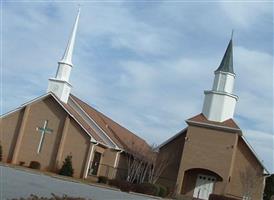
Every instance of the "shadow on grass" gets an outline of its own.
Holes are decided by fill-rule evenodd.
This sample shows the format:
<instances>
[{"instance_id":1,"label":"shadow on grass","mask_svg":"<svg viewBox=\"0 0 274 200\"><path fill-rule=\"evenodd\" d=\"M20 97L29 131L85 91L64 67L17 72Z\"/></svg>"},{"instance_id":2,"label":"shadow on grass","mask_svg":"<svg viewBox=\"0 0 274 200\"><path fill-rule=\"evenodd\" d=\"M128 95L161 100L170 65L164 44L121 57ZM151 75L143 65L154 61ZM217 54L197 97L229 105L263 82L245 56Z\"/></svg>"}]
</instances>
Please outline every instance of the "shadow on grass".
<instances>
[{"instance_id":1,"label":"shadow on grass","mask_svg":"<svg viewBox=\"0 0 274 200\"><path fill-rule=\"evenodd\" d=\"M52 193L51 196L52 197L39 197L35 195L31 194L29 197L25 198L17 198L19 199L15 198L11 199L12 200L91 200L93 199L88 199L80 197L73 197L65 195L61 196L58 196Z\"/></svg>"}]
</instances>

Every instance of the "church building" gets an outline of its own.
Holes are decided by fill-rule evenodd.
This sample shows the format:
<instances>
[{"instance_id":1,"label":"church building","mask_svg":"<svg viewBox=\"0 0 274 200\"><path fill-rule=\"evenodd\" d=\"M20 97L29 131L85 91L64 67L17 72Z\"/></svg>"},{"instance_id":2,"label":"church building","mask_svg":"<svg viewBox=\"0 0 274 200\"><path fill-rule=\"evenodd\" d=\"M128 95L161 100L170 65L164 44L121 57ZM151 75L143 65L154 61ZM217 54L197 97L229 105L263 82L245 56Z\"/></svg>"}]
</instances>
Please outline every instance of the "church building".
<instances>
[{"instance_id":1,"label":"church building","mask_svg":"<svg viewBox=\"0 0 274 200\"><path fill-rule=\"evenodd\" d=\"M243 133L233 118L235 107L238 97L233 92L234 81L236 76L233 67L233 43L231 38L223 58L220 65L216 70L212 89L204 91L205 97L202 112L199 114L186 120L188 126L177 134L172 137L159 146L159 158L167 154L174 155L171 159L170 164L165 170L157 182L174 189L178 195L207 200L210 194L215 194L245 200L258 200L262 199L264 187L264 180L265 176L268 172L264 166L260 161L251 147L244 138Z\"/></svg>"},{"instance_id":2,"label":"church building","mask_svg":"<svg viewBox=\"0 0 274 200\"><path fill-rule=\"evenodd\" d=\"M68 156L72 155L72 163L74 170L74 177L89 179L95 179L99 176L104 176L111 178L125 179L127 175L127 154L139 149L146 150L150 148L148 144L142 139L92 107L71 93L72 86L69 82L70 74L73 68L72 57L80 13L79 9L76 19L69 41L61 61L58 62L58 69L55 77L49 79L47 93L26 103L15 109L1 116L0 121L0 126L1 144L3 152L2 162L29 167L32 162L39 162L41 170L56 172L60 169L64 160Z\"/></svg>"},{"instance_id":3,"label":"church building","mask_svg":"<svg viewBox=\"0 0 274 200\"><path fill-rule=\"evenodd\" d=\"M105 176L111 179L127 179L127 155L138 150L140 154L151 149L147 142L89 105L71 93L72 87L69 80L73 69L72 58L80 14L79 10L66 48L63 57L58 63L58 68L55 77L49 79L47 92L43 95L23 104L19 107L5 114L0 117L0 143L2 147L3 155L2 162L29 167L33 163L39 163L41 170L54 172L58 172L67 156L72 156L72 163L74 170L74 177L94 180L101 176ZM235 108L238 98L233 92L234 81L236 76L233 67L233 43L231 38L220 65L215 72L215 76L212 89L204 92L205 96L202 112L197 115L186 120L187 127L166 141L158 147L158 160L165 155L169 155L170 159L169 165L165 168L157 183L165 186L178 195L207 200L210 194L216 194L246 200L258 200L262 199L264 184L264 178L267 171L245 139L242 131L233 118Z\"/></svg>"}]
</instances>

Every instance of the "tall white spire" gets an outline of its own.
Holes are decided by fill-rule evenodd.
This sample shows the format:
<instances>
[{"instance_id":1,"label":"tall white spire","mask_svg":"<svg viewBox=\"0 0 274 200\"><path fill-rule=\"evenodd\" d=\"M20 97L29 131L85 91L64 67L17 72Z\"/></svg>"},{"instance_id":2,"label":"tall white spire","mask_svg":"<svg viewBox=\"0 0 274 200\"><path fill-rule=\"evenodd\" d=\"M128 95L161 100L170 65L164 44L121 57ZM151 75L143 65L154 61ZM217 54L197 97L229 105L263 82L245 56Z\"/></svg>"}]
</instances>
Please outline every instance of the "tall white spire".
<instances>
[{"instance_id":1,"label":"tall white spire","mask_svg":"<svg viewBox=\"0 0 274 200\"><path fill-rule=\"evenodd\" d=\"M62 102L67 103L72 86L69 82L70 74L71 70L73 66L72 62L72 58L73 52L76 36L78 25L80 13L80 9L79 7L77 15L72 31L66 49L62 58L58 63L58 67L57 72L55 78L50 78L49 81L47 92L51 92L55 94Z\"/></svg>"},{"instance_id":2,"label":"tall white spire","mask_svg":"<svg viewBox=\"0 0 274 200\"><path fill-rule=\"evenodd\" d=\"M71 35L71 36L67 45L66 49L62 58L60 62L63 63L70 65L72 65L72 57L75 41L78 25L80 14L80 8L79 6L78 12L73 28Z\"/></svg>"}]
</instances>

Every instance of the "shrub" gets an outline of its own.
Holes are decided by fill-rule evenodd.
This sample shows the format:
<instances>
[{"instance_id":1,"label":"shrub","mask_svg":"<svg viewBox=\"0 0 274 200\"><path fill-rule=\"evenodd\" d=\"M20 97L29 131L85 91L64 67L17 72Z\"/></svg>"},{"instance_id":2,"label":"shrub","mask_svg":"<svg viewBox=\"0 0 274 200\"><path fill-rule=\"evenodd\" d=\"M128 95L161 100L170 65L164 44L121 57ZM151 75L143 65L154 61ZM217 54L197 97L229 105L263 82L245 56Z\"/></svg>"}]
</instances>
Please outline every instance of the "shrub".
<instances>
[{"instance_id":1,"label":"shrub","mask_svg":"<svg viewBox=\"0 0 274 200\"><path fill-rule=\"evenodd\" d=\"M65 158L65 161L64 161L62 166L59 172L60 175L68 176L72 177L74 172L74 170L72 166L72 157L73 156L69 155Z\"/></svg>"},{"instance_id":2,"label":"shrub","mask_svg":"<svg viewBox=\"0 0 274 200\"><path fill-rule=\"evenodd\" d=\"M157 185L159 188L159 192L157 196L164 197L166 197L168 193L168 191L167 187L163 186L164 185L157 184Z\"/></svg>"},{"instance_id":3,"label":"shrub","mask_svg":"<svg viewBox=\"0 0 274 200\"><path fill-rule=\"evenodd\" d=\"M25 162L24 161L20 161L19 164L20 166L24 166Z\"/></svg>"},{"instance_id":4,"label":"shrub","mask_svg":"<svg viewBox=\"0 0 274 200\"><path fill-rule=\"evenodd\" d=\"M40 169L41 168L41 164L39 162L35 161L31 161L29 167L29 168L34 169Z\"/></svg>"},{"instance_id":5,"label":"shrub","mask_svg":"<svg viewBox=\"0 0 274 200\"><path fill-rule=\"evenodd\" d=\"M98 183L102 183L107 184L108 180L108 177L103 176L99 176L98 179Z\"/></svg>"},{"instance_id":6,"label":"shrub","mask_svg":"<svg viewBox=\"0 0 274 200\"><path fill-rule=\"evenodd\" d=\"M128 192L132 190L133 184L127 181L120 181L120 190L124 192Z\"/></svg>"},{"instance_id":7,"label":"shrub","mask_svg":"<svg viewBox=\"0 0 274 200\"><path fill-rule=\"evenodd\" d=\"M111 179L112 180L108 180L108 184L112 186L114 186L120 189L121 191L126 192L132 191L132 188L135 186L131 183L123 180Z\"/></svg>"},{"instance_id":8,"label":"shrub","mask_svg":"<svg viewBox=\"0 0 274 200\"><path fill-rule=\"evenodd\" d=\"M160 191L160 190L159 186L154 184L148 183L144 183L140 184L136 184L133 189L135 193L136 192L150 195L158 196Z\"/></svg>"},{"instance_id":9,"label":"shrub","mask_svg":"<svg viewBox=\"0 0 274 200\"><path fill-rule=\"evenodd\" d=\"M109 181L108 179L108 184L112 186L114 186L118 188L120 188L120 184L121 180L114 179L110 179Z\"/></svg>"},{"instance_id":10,"label":"shrub","mask_svg":"<svg viewBox=\"0 0 274 200\"><path fill-rule=\"evenodd\" d=\"M212 194L209 196L209 200L238 200L236 199L231 197L227 197L220 195Z\"/></svg>"}]
</instances>

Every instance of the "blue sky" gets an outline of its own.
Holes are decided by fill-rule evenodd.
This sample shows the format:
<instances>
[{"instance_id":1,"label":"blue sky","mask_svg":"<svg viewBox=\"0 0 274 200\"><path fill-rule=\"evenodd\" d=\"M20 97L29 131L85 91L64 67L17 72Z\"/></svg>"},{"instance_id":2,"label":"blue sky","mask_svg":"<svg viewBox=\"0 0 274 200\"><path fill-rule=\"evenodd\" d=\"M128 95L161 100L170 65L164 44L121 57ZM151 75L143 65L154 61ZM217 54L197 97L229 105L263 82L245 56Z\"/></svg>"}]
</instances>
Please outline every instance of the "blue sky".
<instances>
[{"instance_id":1,"label":"blue sky","mask_svg":"<svg viewBox=\"0 0 274 200\"><path fill-rule=\"evenodd\" d=\"M145 139L150 143L159 144L175 134L186 126L185 120L201 112L204 96L202 91L211 89L214 76L214 71L220 63L226 47L230 38L231 30L234 29L234 69L236 73L235 94L239 96L239 101L236 106L235 119L242 129L249 142L254 148L270 171L274 171L273 160L274 141L273 136L273 2L210 2L154 1L150 2L144 1L139 2L109 1L104 3L97 1L81 2L82 7L77 38L73 60L74 67L72 71L70 82L73 86L73 93L113 119ZM23 103L46 92L49 78L54 76L57 68L57 61L61 59L64 50L77 12L77 2L38 2L28 1L22 2L10 1L2 4L2 82L1 114L17 107Z\"/></svg>"}]
</instances>

